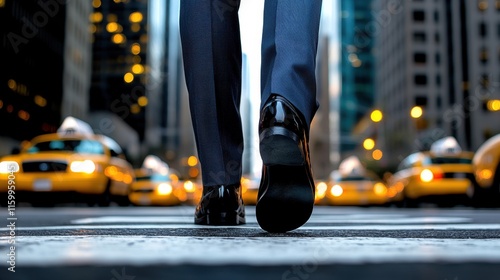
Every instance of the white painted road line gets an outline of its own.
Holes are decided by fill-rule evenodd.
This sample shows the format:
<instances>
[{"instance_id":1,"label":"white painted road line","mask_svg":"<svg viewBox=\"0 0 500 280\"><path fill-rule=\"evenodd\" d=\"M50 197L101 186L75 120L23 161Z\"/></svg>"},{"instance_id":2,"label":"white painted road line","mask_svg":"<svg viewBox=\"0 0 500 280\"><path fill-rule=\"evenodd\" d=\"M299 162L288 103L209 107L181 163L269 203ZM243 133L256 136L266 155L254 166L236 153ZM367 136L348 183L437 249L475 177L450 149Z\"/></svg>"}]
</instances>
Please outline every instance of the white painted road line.
<instances>
[{"instance_id":1,"label":"white painted road line","mask_svg":"<svg viewBox=\"0 0 500 280\"><path fill-rule=\"evenodd\" d=\"M350 216L330 216L324 217L312 216L307 223L315 223L320 224L331 223L354 224L449 224L470 222L471 218L453 217L408 217L404 215L375 215L371 217L367 215L354 215ZM101 217L84 218L71 221L72 224L93 224L126 223L193 223L193 216L103 216ZM255 216L247 216L247 222L256 222Z\"/></svg>"},{"instance_id":2,"label":"white painted road line","mask_svg":"<svg viewBox=\"0 0 500 280\"><path fill-rule=\"evenodd\" d=\"M353 264L360 263L409 262L500 262L500 239L483 239L479 240L465 239L411 239L354 237L350 238L327 237L321 238L272 237L231 238L211 237L132 236L19 236L16 245L17 266L40 265L101 265L112 264L129 265L164 264L199 264L290 265L308 264L313 265L339 263ZM0 246L7 246L7 237L0 237Z\"/></svg>"},{"instance_id":3,"label":"white painted road line","mask_svg":"<svg viewBox=\"0 0 500 280\"><path fill-rule=\"evenodd\" d=\"M500 230L500 224L440 224L434 225L430 224L414 225L355 225L335 226L321 225L309 226L306 224L297 230L367 230L372 231L377 230L382 231L405 230ZM77 230L81 229L92 230L115 229L208 229L212 229L216 230L221 229L230 229L234 230L243 229L261 229L258 225L252 226L248 225L232 226L205 226L190 224L122 224L118 225L79 225L57 226L23 227L16 227L16 231L46 231L51 230L55 231L62 230ZM11 231L7 228L0 228L0 232Z\"/></svg>"}]
</instances>

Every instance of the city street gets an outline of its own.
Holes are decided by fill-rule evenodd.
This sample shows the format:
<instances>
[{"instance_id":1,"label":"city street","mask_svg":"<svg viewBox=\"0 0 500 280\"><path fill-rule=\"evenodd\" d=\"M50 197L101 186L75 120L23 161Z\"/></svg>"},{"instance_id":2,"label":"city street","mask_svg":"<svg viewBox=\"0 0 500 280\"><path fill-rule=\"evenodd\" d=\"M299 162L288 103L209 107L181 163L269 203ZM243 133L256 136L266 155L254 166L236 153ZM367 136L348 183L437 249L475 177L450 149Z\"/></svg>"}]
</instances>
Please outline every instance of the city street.
<instances>
[{"instance_id":1,"label":"city street","mask_svg":"<svg viewBox=\"0 0 500 280\"><path fill-rule=\"evenodd\" d=\"M255 207L247 206L247 225L234 227L205 227L192 224L194 207L112 207L106 208L65 207L45 208L17 207L14 218L8 216L7 208L1 208L1 217L7 226L0 228L0 246L3 259L0 279L112 279L116 280L165 279L407 279L461 280L466 279L500 279L500 210L477 210L469 208L438 209L434 208L410 209L383 208L329 207L317 206L309 222L297 230L284 234L269 234L259 228L255 218ZM9 271L9 260L15 260L15 272Z\"/></svg>"}]
</instances>

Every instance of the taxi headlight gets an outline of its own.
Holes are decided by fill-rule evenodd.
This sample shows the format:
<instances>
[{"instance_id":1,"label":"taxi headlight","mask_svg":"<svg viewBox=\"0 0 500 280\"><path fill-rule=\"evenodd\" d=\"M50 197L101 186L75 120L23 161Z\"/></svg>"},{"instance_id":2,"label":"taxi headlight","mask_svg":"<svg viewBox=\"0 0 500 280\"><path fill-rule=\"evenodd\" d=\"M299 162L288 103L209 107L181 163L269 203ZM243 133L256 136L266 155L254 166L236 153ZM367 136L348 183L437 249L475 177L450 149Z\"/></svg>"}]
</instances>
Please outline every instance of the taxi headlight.
<instances>
[{"instance_id":1,"label":"taxi headlight","mask_svg":"<svg viewBox=\"0 0 500 280\"><path fill-rule=\"evenodd\" d=\"M379 182L374 185L373 190L376 195L383 196L387 194L387 187L382 183Z\"/></svg>"},{"instance_id":2,"label":"taxi headlight","mask_svg":"<svg viewBox=\"0 0 500 280\"><path fill-rule=\"evenodd\" d=\"M488 180L492 178L493 172L491 170L487 169L483 169L483 170L477 172L478 176L479 179L482 180Z\"/></svg>"},{"instance_id":3,"label":"taxi headlight","mask_svg":"<svg viewBox=\"0 0 500 280\"><path fill-rule=\"evenodd\" d=\"M321 182L317 184L316 188L316 192L317 196L322 198L323 197L325 196L327 189L328 188L326 183L325 182Z\"/></svg>"},{"instance_id":4,"label":"taxi headlight","mask_svg":"<svg viewBox=\"0 0 500 280\"><path fill-rule=\"evenodd\" d=\"M158 185L157 190L158 194L163 195L170 195L173 191L173 189L171 185L167 183L162 183Z\"/></svg>"},{"instance_id":5,"label":"taxi headlight","mask_svg":"<svg viewBox=\"0 0 500 280\"><path fill-rule=\"evenodd\" d=\"M432 171L428 169L423 169L420 174L420 178L422 182L426 182L426 183L430 182L434 179L434 175Z\"/></svg>"},{"instance_id":6,"label":"taxi headlight","mask_svg":"<svg viewBox=\"0 0 500 280\"><path fill-rule=\"evenodd\" d=\"M331 188L330 193L335 197L340 197L343 193L344 192L342 187L339 185L335 185Z\"/></svg>"},{"instance_id":7,"label":"taxi headlight","mask_svg":"<svg viewBox=\"0 0 500 280\"><path fill-rule=\"evenodd\" d=\"M195 187L193 182L189 181L185 181L187 182L184 182L184 188L186 192L193 193L195 191Z\"/></svg>"},{"instance_id":8,"label":"taxi headlight","mask_svg":"<svg viewBox=\"0 0 500 280\"><path fill-rule=\"evenodd\" d=\"M93 173L96 169L96 165L93 161L89 160L85 160L83 161L73 161L70 166L70 170L73 172L78 173L84 173L89 174Z\"/></svg>"}]
</instances>

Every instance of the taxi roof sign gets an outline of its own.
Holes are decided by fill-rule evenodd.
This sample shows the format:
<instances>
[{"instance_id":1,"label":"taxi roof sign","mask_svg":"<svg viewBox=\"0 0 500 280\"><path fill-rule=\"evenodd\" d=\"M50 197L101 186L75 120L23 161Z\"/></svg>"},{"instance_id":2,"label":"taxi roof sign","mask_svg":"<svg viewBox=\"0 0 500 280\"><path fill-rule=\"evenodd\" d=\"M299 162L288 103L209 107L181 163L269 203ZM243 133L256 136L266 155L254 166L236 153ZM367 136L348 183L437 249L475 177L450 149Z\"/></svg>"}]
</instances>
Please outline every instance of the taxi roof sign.
<instances>
[{"instance_id":1,"label":"taxi roof sign","mask_svg":"<svg viewBox=\"0 0 500 280\"><path fill-rule=\"evenodd\" d=\"M430 151L437 154L456 154L462 152L462 149L458 142L454 137L450 136L438 140L433 143L430 148Z\"/></svg>"},{"instance_id":2,"label":"taxi roof sign","mask_svg":"<svg viewBox=\"0 0 500 280\"><path fill-rule=\"evenodd\" d=\"M157 172L162 174L166 174L169 172L169 168L168 164L163 161L158 157L154 155L149 155L144 159L142 167L144 167L143 168L153 172Z\"/></svg>"},{"instance_id":3,"label":"taxi roof sign","mask_svg":"<svg viewBox=\"0 0 500 280\"><path fill-rule=\"evenodd\" d=\"M366 172L365 168L357 156L350 156L342 161L339 166L339 172L343 175L361 175Z\"/></svg>"},{"instance_id":4,"label":"taxi roof sign","mask_svg":"<svg viewBox=\"0 0 500 280\"><path fill-rule=\"evenodd\" d=\"M59 128L58 127L57 133L65 135L79 134L88 135L94 135L94 134L93 130L89 124L79 119L69 116L64 119L64 120Z\"/></svg>"}]
</instances>

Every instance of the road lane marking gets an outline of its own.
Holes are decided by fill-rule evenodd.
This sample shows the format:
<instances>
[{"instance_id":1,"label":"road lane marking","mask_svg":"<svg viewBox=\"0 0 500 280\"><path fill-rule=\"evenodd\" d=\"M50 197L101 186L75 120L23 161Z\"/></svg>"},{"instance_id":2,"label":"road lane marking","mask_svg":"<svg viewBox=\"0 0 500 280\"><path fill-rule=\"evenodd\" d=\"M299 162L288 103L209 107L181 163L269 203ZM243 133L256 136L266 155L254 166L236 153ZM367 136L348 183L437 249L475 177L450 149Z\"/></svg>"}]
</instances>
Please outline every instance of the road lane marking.
<instances>
[{"instance_id":1,"label":"road lane marking","mask_svg":"<svg viewBox=\"0 0 500 280\"><path fill-rule=\"evenodd\" d=\"M18 253L19 257L18 266L39 265L95 265L112 264L129 265L166 264L203 264L208 265L221 264L264 265L324 264L339 263L354 264L358 263L413 262L500 262L500 239L439 239L351 237L347 238L331 237L315 237L311 238L295 237L254 237L250 238L161 236L20 236L19 241ZM7 237L0 237L0 246L7 246ZM210 252L209 258L205 252Z\"/></svg>"},{"instance_id":2,"label":"road lane marking","mask_svg":"<svg viewBox=\"0 0 500 280\"><path fill-rule=\"evenodd\" d=\"M336 225L332 226L326 225L310 225L306 224L297 230L362 230L377 231L412 230L500 230L500 224L439 224L433 225L429 224L415 225ZM19 227L15 229L19 232L26 231L70 230L87 229L93 230L112 229L212 229L216 230L221 229L231 229L235 230L240 229L261 229L258 225L253 226L248 223L247 225L233 226L206 226L191 224L130 224L108 225L77 225L55 226L25 227ZM0 232L5 232L9 230L6 228L0 228Z\"/></svg>"}]
</instances>

